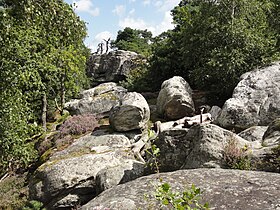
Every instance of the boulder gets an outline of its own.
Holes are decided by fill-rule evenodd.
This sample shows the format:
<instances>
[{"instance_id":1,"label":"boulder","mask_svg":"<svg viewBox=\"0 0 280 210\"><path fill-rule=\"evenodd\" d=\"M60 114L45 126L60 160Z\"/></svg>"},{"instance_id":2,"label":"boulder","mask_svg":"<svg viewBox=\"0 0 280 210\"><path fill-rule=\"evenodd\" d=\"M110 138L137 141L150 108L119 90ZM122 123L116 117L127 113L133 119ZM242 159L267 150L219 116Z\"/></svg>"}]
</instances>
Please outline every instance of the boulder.
<instances>
[{"instance_id":1,"label":"boulder","mask_svg":"<svg viewBox=\"0 0 280 210\"><path fill-rule=\"evenodd\" d=\"M268 128L265 132L263 136L263 140L262 142L264 146L276 146L280 145L280 118L277 118L270 124Z\"/></svg>"},{"instance_id":2,"label":"boulder","mask_svg":"<svg viewBox=\"0 0 280 210\"><path fill-rule=\"evenodd\" d=\"M160 149L160 154L158 160L160 167L160 171L172 171L180 169L188 169L205 167L210 168L216 168L223 167L224 164L223 159L223 152L225 147L230 141L234 140L239 148L244 148L245 144L249 151L262 149L261 142L250 142L229 131L212 124L200 124L193 126L189 129L183 128L173 129L164 131L159 135L159 139L155 141L155 145Z\"/></svg>"},{"instance_id":3,"label":"boulder","mask_svg":"<svg viewBox=\"0 0 280 210\"><path fill-rule=\"evenodd\" d=\"M47 209L70 209L74 208L80 204L84 204L104 190L115 185L126 182L144 175L144 167L143 163L136 161L129 150L131 145L130 140L125 136L121 134L112 134L98 131L80 138L67 148L52 155L49 160L38 168L30 182L30 195L31 199L43 202Z\"/></svg>"},{"instance_id":4,"label":"boulder","mask_svg":"<svg viewBox=\"0 0 280 210\"><path fill-rule=\"evenodd\" d=\"M189 85L183 78L178 76L174 76L174 77L170 79L163 82L157 100L157 109L159 114L167 119L174 120L182 118L186 116L191 116L193 115L195 110L194 108L194 104L192 98L192 90Z\"/></svg>"},{"instance_id":5,"label":"boulder","mask_svg":"<svg viewBox=\"0 0 280 210\"><path fill-rule=\"evenodd\" d=\"M119 50L115 50L117 51L112 51L107 54L97 55L99 54L92 54L87 62L87 67L86 71L88 76L91 80L93 85L95 85L106 82L118 82L125 79L131 70L136 68L139 64L138 63L139 60L144 60L142 56L134 52Z\"/></svg>"},{"instance_id":6,"label":"boulder","mask_svg":"<svg viewBox=\"0 0 280 210\"><path fill-rule=\"evenodd\" d=\"M257 141L258 142L262 142L263 136L268 127L269 126L253 126L239 133L238 136L239 136L248 141L253 142Z\"/></svg>"},{"instance_id":7,"label":"boulder","mask_svg":"<svg viewBox=\"0 0 280 210\"><path fill-rule=\"evenodd\" d=\"M108 82L110 83L104 83L93 88L88 90L83 91L80 95L81 95L81 99L75 99L70 101L65 104L65 108L69 111L71 115L88 114L95 114L105 116L109 116L109 112L112 107L118 104L119 104L120 99L127 91L126 89L120 86L117 86L117 84L112 82Z\"/></svg>"},{"instance_id":8,"label":"boulder","mask_svg":"<svg viewBox=\"0 0 280 210\"><path fill-rule=\"evenodd\" d=\"M190 190L192 184L201 189L201 199L198 203L203 204L208 202L211 209L228 209L249 210L280 209L280 174L263 172L217 169L194 169L192 170L180 170L173 172L156 174L139 178L133 181L120 185L114 187L107 190L80 208L81 210L100 209L124 209L128 210L145 209L170 209L163 205L160 201L156 200L155 195L160 184L167 183L171 186L171 192L177 192L182 195L182 192Z\"/></svg>"},{"instance_id":9,"label":"boulder","mask_svg":"<svg viewBox=\"0 0 280 210\"><path fill-rule=\"evenodd\" d=\"M220 115L216 121L223 127L228 128L233 128L238 131L243 130L252 126L258 125L262 126L266 126L275 119L280 116L280 70L280 61L267 67L259 69L246 73L241 76L241 80L236 87L231 98L225 102Z\"/></svg>"},{"instance_id":10,"label":"boulder","mask_svg":"<svg viewBox=\"0 0 280 210\"><path fill-rule=\"evenodd\" d=\"M150 118L150 111L149 106L147 102L144 97L140 94L135 92L130 92L125 95L125 96L121 98L120 103L120 104L115 106L111 109L109 118L110 124L113 128L114 130L119 131L129 131L137 129L141 129L145 127Z\"/></svg>"}]
</instances>

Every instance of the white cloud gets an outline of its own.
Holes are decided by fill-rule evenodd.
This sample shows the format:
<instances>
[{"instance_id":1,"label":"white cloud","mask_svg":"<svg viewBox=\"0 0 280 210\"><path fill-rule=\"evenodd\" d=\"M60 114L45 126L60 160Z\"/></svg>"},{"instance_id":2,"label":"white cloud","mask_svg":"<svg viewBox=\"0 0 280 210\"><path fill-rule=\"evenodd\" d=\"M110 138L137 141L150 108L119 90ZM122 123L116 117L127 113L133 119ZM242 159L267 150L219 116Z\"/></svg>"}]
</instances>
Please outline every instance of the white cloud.
<instances>
[{"instance_id":1,"label":"white cloud","mask_svg":"<svg viewBox=\"0 0 280 210\"><path fill-rule=\"evenodd\" d=\"M137 0L129 0L129 3L132 3L136 1Z\"/></svg>"},{"instance_id":2,"label":"white cloud","mask_svg":"<svg viewBox=\"0 0 280 210\"><path fill-rule=\"evenodd\" d=\"M125 14L126 8L124 5L116 5L114 10L112 12L119 16L121 16Z\"/></svg>"},{"instance_id":3,"label":"white cloud","mask_svg":"<svg viewBox=\"0 0 280 210\"><path fill-rule=\"evenodd\" d=\"M108 31L104 31L99 33L94 37L93 43L92 41L88 46L91 50L92 52L96 52L98 47L98 44L102 42L105 43L104 40L104 39L107 40L110 38L112 39L110 40L114 39L114 35Z\"/></svg>"},{"instance_id":4,"label":"white cloud","mask_svg":"<svg viewBox=\"0 0 280 210\"><path fill-rule=\"evenodd\" d=\"M129 27L135 29L139 29L143 30L146 29L152 32L153 33L155 32L155 28L144 21L143 19L139 18L136 19L131 17L126 17L126 18L119 21L119 26L124 29L125 27Z\"/></svg>"},{"instance_id":5,"label":"white cloud","mask_svg":"<svg viewBox=\"0 0 280 210\"><path fill-rule=\"evenodd\" d=\"M135 13L135 9L134 8L129 11L129 15L133 15Z\"/></svg>"},{"instance_id":6,"label":"white cloud","mask_svg":"<svg viewBox=\"0 0 280 210\"><path fill-rule=\"evenodd\" d=\"M148 5L150 5L151 1L152 0L144 0L143 3L145 6Z\"/></svg>"},{"instance_id":7,"label":"white cloud","mask_svg":"<svg viewBox=\"0 0 280 210\"><path fill-rule=\"evenodd\" d=\"M95 7L94 6L91 0L76 0L78 1L73 1L73 5L77 6L76 7L75 11L80 12L86 12L92 15L93 16L98 16L100 12L99 8Z\"/></svg>"},{"instance_id":8,"label":"white cloud","mask_svg":"<svg viewBox=\"0 0 280 210\"><path fill-rule=\"evenodd\" d=\"M154 2L154 5L159 11L164 12L172 10L173 8L179 4L180 0L158 0Z\"/></svg>"},{"instance_id":9,"label":"white cloud","mask_svg":"<svg viewBox=\"0 0 280 210\"><path fill-rule=\"evenodd\" d=\"M158 35L165 31L170 30L168 29L173 29L174 27L173 23L172 25L173 19L171 15L170 11L166 11L168 12L165 12L164 18L160 24L155 28L155 33L153 35L157 36Z\"/></svg>"}]
</instances>

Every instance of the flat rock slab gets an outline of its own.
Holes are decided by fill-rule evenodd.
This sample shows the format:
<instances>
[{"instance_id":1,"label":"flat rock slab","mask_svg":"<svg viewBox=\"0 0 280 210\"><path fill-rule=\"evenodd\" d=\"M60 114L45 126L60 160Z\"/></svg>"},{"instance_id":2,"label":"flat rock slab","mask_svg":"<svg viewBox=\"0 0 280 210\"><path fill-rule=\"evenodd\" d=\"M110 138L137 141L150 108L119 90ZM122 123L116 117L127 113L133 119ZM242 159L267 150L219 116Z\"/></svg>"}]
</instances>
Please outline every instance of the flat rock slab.
<instances>
[{"instance_id":1,"label":"flat rock slab","mask_svg":"<svg viewBox=\"0 0 280 210\"><path fill-rule=\"evenodd\" d=\"M191 170L181 170L173 172L158 174L142 177L130 182L108 189L85 205L79 208L83 210L96 209L123 209L165 209L160 207L160 203L153 197L156 191L156 187L161 183L159 177L163 180L162 183L166 182L170 184L174 192L182 192L186 189L190 188L192 184L199 188L203 191L201 203L209 202L210 209L251 210L280 210L280 174L274 173L251 171L230 170L222 169L193 169Z\"/></svg>"}]
</instances>

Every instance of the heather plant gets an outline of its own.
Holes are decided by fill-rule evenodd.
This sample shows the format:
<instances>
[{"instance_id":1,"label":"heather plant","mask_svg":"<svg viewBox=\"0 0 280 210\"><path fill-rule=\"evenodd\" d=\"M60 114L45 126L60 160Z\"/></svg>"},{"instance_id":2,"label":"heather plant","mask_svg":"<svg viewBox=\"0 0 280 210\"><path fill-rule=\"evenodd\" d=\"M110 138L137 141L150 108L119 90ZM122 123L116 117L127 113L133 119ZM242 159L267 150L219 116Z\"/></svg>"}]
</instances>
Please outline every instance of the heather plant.
<instances>
[{"instance_id":1,"label":"heather plant","mask_svg":"<svg viewBox=\"0 0 280 210\"><path fill-rule=\"evenodd\" d=\"M81 135L92 131L99 126L98 121L98 120L96 116L91 114L85 114L81 115L78 115L70 117L59 127L59 138L62 138L68 135Z\"/></svg>"},{"instance_id":2,"label":"heather plant","mask_svg":"<svg viewBox=\"0 0 280 210\"><path fill-rule=\"evenodd\" d=\"M247 147L246 145L242 148L239 147L236 140L234 139L230 139L230 140L225 146L223 152L223 158L224 164L227 168L244 170L248 170L252 169L251 158L247 153L248 148Z\"/></svg>"}]
</instances>

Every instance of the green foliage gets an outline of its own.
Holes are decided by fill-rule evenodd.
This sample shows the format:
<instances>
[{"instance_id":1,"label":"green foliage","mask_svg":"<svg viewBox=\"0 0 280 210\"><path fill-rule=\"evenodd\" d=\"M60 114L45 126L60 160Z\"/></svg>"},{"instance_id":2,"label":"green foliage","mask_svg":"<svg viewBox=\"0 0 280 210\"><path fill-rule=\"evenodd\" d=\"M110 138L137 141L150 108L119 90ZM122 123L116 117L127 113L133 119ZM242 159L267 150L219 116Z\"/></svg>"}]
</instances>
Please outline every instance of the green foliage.
<instances>
[{"instance_id":1,"label":"green foliage","mask_svg":"<svg viewBox=\"0 0 280 210\"><path fill-rule=\"evenodd\" d=\"M151 148L146 150L146 152L150 157L148 164L148 165L151 169L153 171L157 173L161 172L159 171L159 167L158 158L160 154L160 150L155 144L151 143ZM154 137L150 137L151 134L149 133L149 138L153 138Z\"/></svg>"},{"instance_id":2,"label":"green foliage","mask_svg":"<svg viewBox=\"0 0 280 210\"><path fill-rule=\"evenodd\" d=\"M232 139L230 139L230 140L225 146L223 152L223 158L224 164L226 168L234 169L247 170L252 170L253 166L252 161L250 155L247 154L248 150L247 146L245 146L242 148L239 147L236 140Z\"/></svg>"},{"instance_id":3,"label":"green foliage","mask_svg":"<svg viewBox=\"0 0 280 210\"><path fill-rule=\"evenodd\" d=\"M211 0L182 0L179 5L172 12L173 18L176 28L166 36L162 37L154 49L154 55L151 62L152 68L152 72L154 71L164 79L174 72L172 76L176 75L183 76L186 80L190 82L192 87L214 90L221 95L227 96L230 95L241 74L253 69L254 67L268 63L273 59L277 59L277 51L279 53L279 45L277 48L279 37L279 31L276 30L279 25L279 1L262 0L226 0L219 3ZM178 62L174 65L174 61Z\"/></svg>"},{"instance_id":4,"label":"green foliage","mask_svg":"<svg viewBox=\"0 0 280 210\"><path fill-rule=\"evenodd\" d=\"M41 131L37 125L41 123L43 95L47 95L48 110L55 110L55 99L58 99L60 107L63 107L64 102L67 98L72 97L77 94L82 87L87 84L85 74L85 62L90 51L84 46L83 41L86 35L86 30L85 23L79 19L69 5L60 0L25 0L13 1L5 0L0 3L5 6L0 11L0 84L0 161L0 174L8 170L14 170L20 167L27 167L29 163L36 157L35 152L29 145L30 137Z\"/></svg>"},{"instance_id":5,"label":"green foliage","mask_svg":"<svg viewBox=\"0 0 280 210\"><path fill-rule=\"evenodd\" d=\"M118 33L116 40L111 42L112 47L117 49L122 50L132 51L143 55L146 56L150 55L150 49L151 51L150 43L152 40L152 33L146 30L142 30L134 29L127 27L122 31L120 30Z\"/></svg>"},{"instance_id":6,"label":"green foliage","mask_svg":"<svg viewBox=\"0 0 280 210\"><path fill-rule=\"evenodd\" d=\"M205 209L209 209L209 206L207 202L203 205L199 203L201 192L200 188L196 188L195 185L192 185L191 189L188 189L182 192L183 193L177 192L172 192L170 184L166 183L162 183L156 190L156 194L155 195L156 199L160 201L163 206L167 206L169 208L179 210L186 210L184 209L192 210Z\"/></svg>"},{"instance_id":7,"label":"green foliage","mask_svg":"<svg viewBox=\"0 0 280 210\"><path fill-rule=\"evenodd\" d=\"M22 208L22 210L45 210L47 209L43 208L43 203L40 202L35 200L32 200L28 202L25 207Z\"/></svg>"},{"instance_id":8,"label":"green foliage","mask_svg":"<svg viewBox=\"0 0 280 210\"><path fill-rule=\"evenodd\" d=\"M137 60L133 60L134 63L135 61L136 67L137 68L132 69L127 76L125 80L120 82L120 85L124 87L130 91L142 92L146 92L151 91L153 81L151 80L149 71L149 67L145 60L139 59Z\"/></svg>"}]
</instances>

